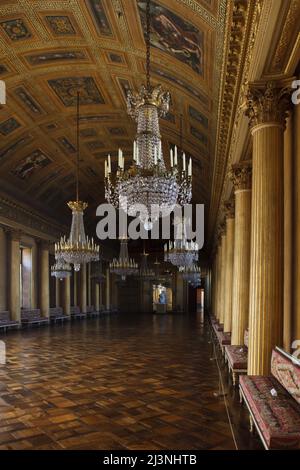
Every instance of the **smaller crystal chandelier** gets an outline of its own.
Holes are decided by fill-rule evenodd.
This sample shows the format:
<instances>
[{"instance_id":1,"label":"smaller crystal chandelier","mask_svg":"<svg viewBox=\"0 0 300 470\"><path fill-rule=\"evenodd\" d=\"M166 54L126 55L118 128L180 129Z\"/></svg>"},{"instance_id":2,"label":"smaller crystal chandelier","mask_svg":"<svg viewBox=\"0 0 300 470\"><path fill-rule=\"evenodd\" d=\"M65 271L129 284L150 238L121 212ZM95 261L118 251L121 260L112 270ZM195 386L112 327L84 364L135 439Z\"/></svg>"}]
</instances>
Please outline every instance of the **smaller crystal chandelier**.
<instances>
[{"instance_id":1,"label":"smaller crystal chandelier","mask_svg":"<svg viewBox=\"0 0 300 470\"><path fill-rule=\"evenodd\" d=\"M200 281L201 277L201 268L198 266L194 264L190 265L192 266L180 266L179 268L179 272L182 276L182 278L188 282L193 283L197 283Z\"/></svg>"},{"instance_id":2,"label":"smaller crystal chandelier","mask_svg":"<svg viewBox=\"0 0 300 470\"><path fill-rule=\"evenodd\" d=\"M197 243L192 241L187 241L186 236L186 222L184 219L182 223L177 220L175 222L176 232L175 236L176 236L175 240L165 243L164 248L164 261L169 262L178 267L183 266L190 266L194 263L198 261L198 255L199 247Z\"/></svg>"},{"instance_id":3,"label":"smaller crystal chandelier","mask_svg":"<svg viewBox=\"0 0 300 470\"><path fill-rule=\"evenodd\" d=\"M79 200L79 91L77 94L77 156L76 179L76 201L72 201L68 202L68 206L72 211L72 224L69 238L62 237L60 241L55 244L55 254L58 259L63 259L66 263L74 265L74 271L80 271L80 265L83 264L99 260L99 246L95 244L93 238L91 240L86 236L85 231L83 217L84 211L88 206L88 204Z\"/></svg>"},{"instance_id":4,"label":"smaller crystal chandelier","mask_svg":"<svg viewBox=\"0 0 300 470\"><path fill-rule=\"evenodd\" d=\"M110 271L120 276L123 281L126 280L126 276L130 275L134 275L138 273L138 264L131 258L129 258L128 249L128 242L126 237L122 237L120 241L120 253L118 259L114 258L110 264Z\"/></svg>"},{"instance_id":5,"label":"smaller crystal chandelier","mask_svg":"<svg viewBox=\"0 0 300 470\"><path fill-rule=\"evenodd\" d=\"M54 265L51 266L51 276L56 278L62 281L64 279L70 277L72 273L72 269L70 265L71 264L66 263L63 258L56 257L56 261Z\"/></svg>"},{"instance_id":6,"label":"smaller crystal chandelier","mask_svg":"<svg viewBox=\"0 0 300 470\"><path fill-rule=\"evenodd\" d=\"M155 278L155 271L152 269L148 267L147 259L148 255L149 254L144 251L141 256L142 256L141 264L140 266L139 275L142 279L143 280L147 280Z\"/></svg>"}]
</instances>

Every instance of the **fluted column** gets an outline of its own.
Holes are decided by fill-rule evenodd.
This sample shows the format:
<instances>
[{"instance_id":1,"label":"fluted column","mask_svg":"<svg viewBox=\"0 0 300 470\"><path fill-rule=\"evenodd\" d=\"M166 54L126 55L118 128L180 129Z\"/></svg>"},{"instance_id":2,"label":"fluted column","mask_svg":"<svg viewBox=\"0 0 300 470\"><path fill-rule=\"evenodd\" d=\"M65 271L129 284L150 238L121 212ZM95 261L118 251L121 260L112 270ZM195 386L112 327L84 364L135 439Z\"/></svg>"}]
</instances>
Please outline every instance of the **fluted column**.
<instances>
[{"instance_id":1,"label":"fluted column","mask_svg":"<svg viewBox=\"0 0 300 470\"><path fill-rule=\"evenodd\" d=\"M75 271L73 271L73 306L78 306L78 273Z\"/></svg>"},{"instance_id":2,"label":"fluted column","mask_svg":"<svg viewBox=\"0 0 300 470\"><path fill-rule=\"evenodd\" d=\"M249 318L249 297L250 265L251 211L251 186L252 166L252 162L243 162L243 163L232 166L230 175L233 182L235 193L235 235L234 250L233 273L232 313L232 326L231 345L244 345L244 330L248 328Z\"/></svg>"},{"instance_id":3,"label":"fluted column","mask_svg":"<svg viewBox=\"0 0 300 470\"><path fill-rule=\"evenodd\" d=\"M49 247L48 243L41 242L40 247L40 277L41 275L40 284L40 305L41 315L46 318L49 317L50 295L49 286L50 288L49 281Z\"/></svg>"},{"instance_id":4,"label":"fluted column","mask_svg":"<svg viewBox=\"0 0 300 470\"><path fill-rule=\"evenodd\" d=\"M106 309L109 310L110 308L110 272L108 267L106 270L106 303Z\"/></svg>"},{"instance_id":5,"label":"fluted column","mask_svg":"<svg viewBox=\"0 0 300 470\"><path fill-rule=\"evenodd\" d=\"M234 213L234 201L227 201L225 205L226 223L226 239L225 262L225 268L224 291L224 332L231 332L232 322L232 299L233 277L233 266L234 244L234 228L235 224Z\"/></svg>"},{"instance_id":6,"label":"fluted column","mask_svg":"<svg viewBox=\"0 0 300 470\"><path fill-rule=\"evenodd\" d=\"M39 282L38 275L39 277L38 258L39 260L38 253L38 248L36 240L34 240L31 250L32 263L31 282L31 308L36 309L38 305L38 296Z\"/></svg>"},{"instance_id":7,"label":"fluted column","mask_svg":"<svg viewBox=\"0 0 300 470\"><path fill-rule=\"evenodd\" d=\"M100 287L99 283L95 282L94 287L94 307L96 312L99 312L100 308Z\"/></svg>"},{"instance_id":8,"label":"fluted column","mask_svg":"<svg viewBox=\"0 0 300 470\"><path fill-rule=\"evenodd\" d=\"M60 290L61 282L57 277L55 280L55 302L56 308L60 307Z\"/></svg>"},{"instance_id":9,"label":"fluted column","mask_svg":"<svg viewBox=\"0 0 300 470\"><path fill-rule=\"evenodd\" d=\"M87 303L90 307L92 304L91 281L91 264L90 262L87 266L87 278L88 296Z\"/></svg>"},{"instance_id":10,"label":"fluted column","mask_svg":"<svg viewBox=\"0 0 300 470\"><path fill-rule=\"evenodd\" d=\"M20 321L21 317L21 311L20 306L21 302L20 295L20 241L21 234L17 232L11 232L10 237L10 289L9 293L10 297L10 315L13 320Z\"/></svg>"},{"instance_id":11,"label":"fluted column","mask_svg":"<svg viewBox=\"0 0 300 470\"><path fill-rule=\"evenodd\" d=\"M293 262L293 222L292 224L293 214L292 194L293 188L293 148L292 119L290 115L287 120L286 129L284 135L284 210L284 281L283 304L283 347L287 352L291 352L292 336L292 326L293 304L292 300L293 294L293 280L292 276Z\"/></svg>"},{"instance_id":12,"label":"fluted column","mask_svg":"<svg viewBox=\"0 0 300 470\"><path fill-rule=\"evenodd\" d=\"M0 227L0 311L7 310L7 234L4 228Z\"/></svg>"},{"instance_id":13,"label":"fluted column","mask_svg":"<svg viewBox=\"0 0 300 470\"><path fill-rule=\"evenodd\" d=\"M290 99L287 91L275 87L272 83L268 83L263 89L252 85L249 90L247 115L250 119L251 131L253 138L253 173L252 196L251 245L250 274L249 342L248 365L248 374L253 375L266 375L270 373L270 364L272 349L277 345L282 345L283 317L283 201L283 144L284 124L286 112Z\"/></svg>"},{"instance_id":14,"label":"fluted column","mask_svg":"<svg viewBox=\"0 0 300 470\"><path fill-rule=\"evenodd\" d=\"M81 312L86 314L87 310L87 273L86 264L82 264L81 266L80 273L80 290L81 288L80 302Z\"/></svg>"},{"instance_id":15,"label":"fluted column","mask_svg":"<svg viewBox=\"0 0 300 470\"><path fill-rule=\"evenodd\" d=\"M63 304L64 314L66 315L70 315L71 308L71 279L72 278L68 277L64 279L64 296L63 300L64 306Z\"/></svg>"},{"instance_id":16,"label":"fluted column","mask_svg":"<svg viewBox=\"0 0 300 470\"><path fill-rule=\"evenodd\" d=\"M221 236L221 246L220 267L220 280L219 301L219 322L224 325L225 311L225 272L226 264L225 266L226 254L226 238L225 225Z\"/></svg>"},{"instance_id":17,"label":"fluted column","mask_svg":"<svg viewBox=\"0 0 300 470\"><path fill-rule=\"evenodd\" d=\"M216 316L219 322L220 322L220 303L221 283L221 267L222 247L222 243L221 245L222 238L220 232L218 234L218 246L217 250L216 271Z\"/></svg>"},{"instance_id":18,"label":"fluted column","mask_svg":"<svg viewBox=\"0 0 300 470\"><path fill-rule=\"evenodd\" d=\"M293 307L292 330L292 342L300 339L300 264L300 104L294 106L293 119L293 131L294 153L294 178L293 182L294 196L294 233L293 256L294 271L293 273L294 277L293 292Z\"/></svg>"}]
</instances>

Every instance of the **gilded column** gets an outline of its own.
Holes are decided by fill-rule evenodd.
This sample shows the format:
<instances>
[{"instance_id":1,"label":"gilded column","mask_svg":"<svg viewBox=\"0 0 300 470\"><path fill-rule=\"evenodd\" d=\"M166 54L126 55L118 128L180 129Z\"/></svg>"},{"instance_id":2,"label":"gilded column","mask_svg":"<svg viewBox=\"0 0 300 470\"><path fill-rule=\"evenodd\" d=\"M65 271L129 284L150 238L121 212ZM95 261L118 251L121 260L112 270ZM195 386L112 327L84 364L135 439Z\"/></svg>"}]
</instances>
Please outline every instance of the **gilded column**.
<instances>
[{"instance_id":1,"label":"gilded column","mask_svg":"<svg viewBox=\"0 0 300 470\"><path fill-rule=\"evenodd\" d=\"M73 270L73 306L78 306L78 274L77 272Z\"/></svg>"},{"instance_id":2,"label":"gilded column","mask_svg":"<svg viewBox=\"0 0 300 470\"><path fill-rule=\"evenodd\" d=\"M300 104L294 106L293 119L293 123L294 161L294 166L295 164L293 185L294 191L294 237L293 254L294 270L293 274L294 286L293 308L292 329L292 342L300 339L300 261Z\"/></svg>"},{"instance_id":3,"label":"gilded column","mask_svg":"<svg viewBox=\"0 0 300 470\"><path fill-rule=\"evenodd\" d=\"M96 312L99 312L100 308L100 287L99 283L95 282L94 287L94 307Z\"/></svg>"},{"instance_id":4,"label":"gilded column","mask_svg":"<svg viewBox=\"0 0 300 470\"><path fill-rule=\"evenodd\" d=\"M283 304L283 347L287 352L291 352L292 336L292 326L293 304L292 300L293 292L292 288L293 284L292 270L293 268L293 222L292 194L293 188L293 148L292 119L290 115L287 120L285 133L284 134L284 171L283 175L284 181L284 281Z\"/></svg>"},{"instance_id":5,"label":"gilded column","mask_svg":"<svg viewBox=\"0 0 300 470\"><path fill-rule=\"evenodd\" d=\"M233 273L232 315L232 328L231 345L244 345L244 330L248 328L249 318L249 293L250 271L250 249L251 227L251 187L252 163L248 161L232 166L230 174L233 184L235 192L235 241L234 250Z\"/></svg>"},{"instance_id":6,"label":"gilded column","mask_svg":"<svg viewBox=\"0 0 300 470\"><path fill-rule=\"evenodd\" d=\"M20 254L20 240L21 234L17 232L11 232L10 237L10 289L9 293L10 297L10 315L13 320L20 321L21 317L21 311L20 307L21 303L20 292L20 263L21 259Z\"/></svg>"},{"instance_id":7,"label":"gilded column","mask_svg":"<svg viewBox=\"0 0 300 470\"><path fill-rule=\"evenodd\" d=\"M231 332L232 324L232 299L233 277L233 267L234 245L234 229L235 225L234 212L234 201L228 201L225 203L226 225L226 239L225 262L225 268L224 291L224 332Z\"/></svg>"},{"instance_id":8,"label":"gilded column","mask_svg":"<svg viewBox=\"0 0 300 470\"><path fill-rule=\"evenodd\" d=\"M55 303L57 308L60 307L60 288L61 282L57 277L55 280Z\"/></svg>"},{"instance_id":9,"label":"gilded column","mask_svg":"<svg viewBox=\"0 0 300 470\"><path fill-rule=\"evenodd\" d=\"M87 303L90 307L92 304L91 287L91 264L90 262L87 266L87 277L88 295Z\"/></svg>"},{"instance_id":10,"label":"gilded column","mask_svg":"<svg viewBox=\"0 0 300 470\"><path fill-rule=\"evenodd\" d=\"M80 270L80 284L81 292L80 299L81 303L80 305L82 314L87 312L87 269L86 264L82 264Z\"/></svg>"},{"instance_id":11,"label":"gilded column","mask_svg":"<svg viewBox=\"0 0 300 470\"><path fill-rule=\"evenodd\" d=\"M4 228L0 227L0 311L7 310L7 236L6 232Z\"/></svg>"},{"instance_id":12,"label":"gilded column","mask_svg":"<svg viewBox=\"0 0 300 470\"><path fill-rule=\"evenodd\" d=\"M283 138L286 112L290 103L290 99L287 89L278 88L270 82L262 88L251 84L249 89L247 114L250 119L251 131L253 139L253 166L251 237L250 282L248 375L266 375L270 373L270 364L272 349L277 345L282 345L283 317L283 215Z\"/></svg>"},{"instance_id":13,"label":"gilded column","mask_svg":"<svg viewBox=\"0 0 300 470\"><path fill-rule=\"evenodd\" d=\"M219 308L218 306L219 312L219 322L224 325L225 300L225 271L226 265L225 267L226 253L226 239L225 224L222 224L221 233L221 239L220 262L220 281L219 298L218 302Z\"/></svg>"},{"instance_id":14,"label":"gilded column","mask_svg":"<svg viewBox=\"0 0 300 470\"><path fill-rule=\"evenodd\" d=\"M31 249L32 263L31 284L31 308L36 309L38 305L38 296L39 282L38 278L39 274L38 263L38 248L36 240L35 239Z\"/></svg>"},{"instance_id":15,"label":"gilded column","mask_svg":"<svg viewBox=\"0 0 300 470\"><path fill-rule=\"evenodd\" d=\"M41 242L40 247L40 277L41 275L40 282L40 305L41 315L44 317L49 317L50 296L49 264L49 247L48 243Z\"/></svg>"},{"instance_id":16,"label":"gilded column","mask_svg":"<svg viewBox=\"0 0 300 470\"><path fill-rule=\"evenodd\" d=\"M110 308L110 272L108 267L106 270L106 303L106 310L109 310Z\"/></svg>"},{"instance_id":17,"label":"gilded column","mask_svg":"<svg viewBox=\"0 0 300 470\"><path fill-rule=\"evenodd\" d=\"M66 315L70 315L71 305L71 279L72 278L68 277L64 279L64 296L63 300L64 306L63 304L64 314Z\"/></svg>"}]
</instances>

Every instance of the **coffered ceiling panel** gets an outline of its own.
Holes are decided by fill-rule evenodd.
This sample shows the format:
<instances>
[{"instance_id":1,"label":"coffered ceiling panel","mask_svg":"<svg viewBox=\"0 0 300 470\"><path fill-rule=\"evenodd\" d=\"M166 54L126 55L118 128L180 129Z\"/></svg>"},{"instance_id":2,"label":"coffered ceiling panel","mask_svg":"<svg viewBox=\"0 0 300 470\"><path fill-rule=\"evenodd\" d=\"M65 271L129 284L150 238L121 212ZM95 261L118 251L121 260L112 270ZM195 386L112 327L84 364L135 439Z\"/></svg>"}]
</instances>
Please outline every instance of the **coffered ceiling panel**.
<instances>
[{"instance_id":1,"label":"coffered ceiling panel","mask_svg":"<svg viewBox=\"0 0 300 470\"><path fill-rule=\"evenodd\" d=\"M126 157L131 155L132 142L135 135L135 124L126 113L126 94L129 89L138 89L145 80L145 1L135 0L20 0L0 2L0 79L5 80L8 92L7 104L0 109L0 178L6 188L16 187L36 204L46 204L57 212L74 194L74 179L76 148L75 126L76 122L76 94L79 89L81 103L80 136L81 157L80 176L82 195L90 204L91 212L104 199L103 176L104 159L109 152L115 163L118 147L122 148ZM171 106L169 114L161 122L163 149L168 160L169 148L180 143L180 120L183 119L183 149L192 157L194 166L193 191L195 202L209 203L216 134L221 71L226 51L226 14L231 8L229 0L158 0L152 3L152 84L160 83L171 92Z\"/></svg>"}]
</instances>

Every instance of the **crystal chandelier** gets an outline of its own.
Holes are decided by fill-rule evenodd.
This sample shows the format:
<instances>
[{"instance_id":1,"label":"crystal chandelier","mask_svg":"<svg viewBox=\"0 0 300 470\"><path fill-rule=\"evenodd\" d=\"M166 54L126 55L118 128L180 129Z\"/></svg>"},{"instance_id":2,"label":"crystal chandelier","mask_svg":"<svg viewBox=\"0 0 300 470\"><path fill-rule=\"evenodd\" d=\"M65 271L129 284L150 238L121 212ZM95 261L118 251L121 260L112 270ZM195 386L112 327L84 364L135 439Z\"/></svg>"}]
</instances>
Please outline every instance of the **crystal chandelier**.
<instances>
[{"instance_id":1,"label":"crystal chandelier","mask_svg":"<svg viewBox=\"0 0 300 470\"><path fill-rule=\"evenodd\" d=\"M122 280L125 280L127 275L133 275L138 273L138 264L131 258L129 258L128 249L128 245L127 238L125 237L120 239L120 253L118 259L114 258L110 264L110 270L111 272L121 276Z\"/></svg>"},{"instance_id":2,"label":"crystal chandelier","mask_svg":"<svg viewBox=\"0 0 300 470\"><path fill-rule=\"evenodd\" d=\"M200 267L194 264L190 265L192 266L180 266L179 269L179 273L181 273L183 279L191 283L197 283L200 281L201 277L201 271Z\"/></svg>"},{"instance_id":3,"label":"crystal chandelier","mask_svg":"<svg viewBox=\"0 0 300 470\"><path fill-rule=\"evenodd\" d=\"M108 202L123 209L130 216L136 216L137 212L146 230L151 230L153 224L158 218L169 215L177 203L183 205L190 202L192 194L192 162L191 157L187 163L185 154L182 155L182 167L178 163L177 147L170 151L170 160L171 166L170 171L166 168L162 150L161 136L159 125L159 117L165 116L169 109L170 94L163 91L160 85L152 87L150 81L150 0L147 0L147 25L146 42L147 50L146 73L146 86L142 86L139 93L128 92L127 99L127 107L128 113L137 123L137 135L133 147L133 162L129 169L125 171L124 159L121 149L118 154L118 167L115 175L112 174L110 154L105 162L105 196Z\"/></svg>"},{"instance_id":4,"label":"crystal chandelier","mask_svg":"<svg viewBox=\"0 0 300 470\"><path fill-rule=\"evenodd\" d=\"M72 272L72 268L71 268L70 264L66 263L63 258L60 258L56 256L56 260L55 264L51 266L51 276L56 278L60 280L62 280L66 278L71 276Z\"/></svg>"},{"instance_id":5,"label":"crystal chandelier","mask_svg":"<svg viewBox=\"0 0 300 470\"><path fill-rule=\"evenodd\" d=\"M72 211L72 223L69 238L62 237L59 242L55 244L55 254L59 259L63 259L66 263L74 265L74 270L79 271L81 265L93 261L99 260L99 246L95 244L93 238L91 240L86 236L83 218L84 211L88 206L88 204L79 200L79 91L77 94L77 155L76 178L76 201L72 201L68 202L68 206Z\"/></svg>"},{"instance_id":6,"label":"crystal chandelier","mask_svg":"<svg viewBox=\"0 0 300 470\"><path fill-rule=\"evenodd\" d=\"M188 241L186 237L186 221L183 219L183 223L177 219L175 222L176 231L175 236L175 240L165 243L164 248L164 261L169 262L178 267L183 266L190 266L194 263L198 261L198 255L199 247L197 243L192 241Z\"/></svg>"},{"instance_id":7,"label":"crystal chandelier","mask_svg":"<svg viewBox=\"0 0 300 470\"><path fill-rule=\"evenodd\" d=\"M139 272L139 276L144 280L151 279L155 278L155 274L154 270L148 267L147 259L148 255L148 253L145 253L145 251L141 254L142 258Z\"/></svg>"}]
</instances>

